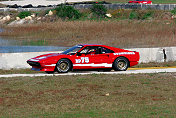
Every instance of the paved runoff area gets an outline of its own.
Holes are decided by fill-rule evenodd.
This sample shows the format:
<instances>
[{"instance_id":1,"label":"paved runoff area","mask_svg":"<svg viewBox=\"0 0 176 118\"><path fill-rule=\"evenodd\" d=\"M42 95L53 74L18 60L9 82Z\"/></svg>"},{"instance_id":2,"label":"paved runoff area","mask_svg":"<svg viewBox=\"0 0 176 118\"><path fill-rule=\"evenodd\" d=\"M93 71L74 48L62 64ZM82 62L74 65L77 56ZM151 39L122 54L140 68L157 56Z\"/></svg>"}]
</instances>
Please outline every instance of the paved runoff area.
<instances>
[{"instance_id":1,"label":"paved runoff area","mask_svg":"<svg viewBox=\"0 0 176 118\"><path fill-rule=\"evenodd\" d=\"M149 73L161 73L176 72L176 67L154 67L150 68L130 68L126 71L114 71L106 72L90 71L77 71L66 73L60 73L50 74L40 73L40 72L36 74L12 74L0 75L0 78L16 77L34 77L49 76L58 76L73 75L81 75L96 74L134 74Z\"/></svg>"},{"instance_id":2,"label":"paved runoff area","mask_svg":"<svg viewBox=\"0 0 176 118\"><path fill-rule=\"evenodd\" d=\"M13 1L15 0L11 1L6 1L0 2L0 3L8 5L14 5L15 4L23 6L26 5L32 4L33 6L44 5L44 6L51 5L56 5L67 2L73 3L71 2L78 2L89 1L93 1L91 0L19 0Z\"/></svg>"}]
</instances>

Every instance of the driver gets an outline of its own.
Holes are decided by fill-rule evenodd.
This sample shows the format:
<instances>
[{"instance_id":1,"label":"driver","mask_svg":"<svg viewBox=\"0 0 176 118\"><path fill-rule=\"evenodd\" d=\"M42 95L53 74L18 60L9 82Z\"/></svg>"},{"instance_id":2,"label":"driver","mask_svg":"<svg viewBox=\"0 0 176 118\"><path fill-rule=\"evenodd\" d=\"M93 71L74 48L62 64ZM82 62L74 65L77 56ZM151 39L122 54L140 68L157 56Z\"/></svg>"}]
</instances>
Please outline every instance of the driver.
<instances>
[{"instance_id":1,"label":"driver","mask_svg":"<svg viewBox=\"0 0 176 118\"><path fill-rule=\"evenodd\" d=\"M95 54L96 50L95 52L95 49L90 49L88 52L88 54Z\"/></svg>"}]
</instances>

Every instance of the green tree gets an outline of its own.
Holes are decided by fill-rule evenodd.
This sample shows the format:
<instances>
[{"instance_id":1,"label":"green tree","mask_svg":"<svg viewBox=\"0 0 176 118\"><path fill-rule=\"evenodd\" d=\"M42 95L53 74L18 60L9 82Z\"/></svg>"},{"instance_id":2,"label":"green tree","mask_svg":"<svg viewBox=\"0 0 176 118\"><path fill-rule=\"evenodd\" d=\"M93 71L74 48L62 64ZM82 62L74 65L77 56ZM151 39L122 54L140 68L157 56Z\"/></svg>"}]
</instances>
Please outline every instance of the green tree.
<instances>
[{"instance_id":1,"label":"green tree","mask_svg":"<svg viewBox=\"0 0 176 118\"><path fill-rule=\"evenodd\" d=\"M68 6L62 5L55 9L56 11L56 15L64 20L66 19L70 19L74 20L75 19L79 19L81 16L81 12L80 14L79 10L74 9L72 6Z\"/></svg>"},{"instance_id":2,"label":"green tree","mask_svg":"<svg viewBox=\"0 0 176 118\"><path fill-rule=\"evenodd\" d=\"M97 18L105 18L106 16L107 9L104 5L98 4L93 4L93 5L90 9L93 14L93 16L95 16Z\"/></svg>"}]
</instances>

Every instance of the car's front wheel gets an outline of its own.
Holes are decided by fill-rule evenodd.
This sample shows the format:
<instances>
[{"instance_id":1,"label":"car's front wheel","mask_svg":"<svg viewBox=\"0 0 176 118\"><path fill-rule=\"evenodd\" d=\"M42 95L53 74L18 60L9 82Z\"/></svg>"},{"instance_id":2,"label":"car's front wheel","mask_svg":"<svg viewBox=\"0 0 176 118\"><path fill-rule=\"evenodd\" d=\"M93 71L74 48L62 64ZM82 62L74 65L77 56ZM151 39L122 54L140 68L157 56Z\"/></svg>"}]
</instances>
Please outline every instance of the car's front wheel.
<instances>
[{"instance_id":1,"label":"car's front wheel","mask_svg":"<svg viewBox=\"0 0 176 118\"><path fill-rule=\"evenodd\" d=\"M129 65L129 61L124 57L120 57L118 58L114 61L113 66L114 70L119 71L126 71L128 69Z\"/></svg>"},{"instance_id":2,"label":"car's front wheel","mask_svg":"<svg viewBox=\"0 0 176 118\"><path fill-rule=\"evenodd\" d=\"M56 70L60 73L64 73L68 72L71 68L71 62L67 59L60 59L56 65Z\"/></svg>"}]
</instances>

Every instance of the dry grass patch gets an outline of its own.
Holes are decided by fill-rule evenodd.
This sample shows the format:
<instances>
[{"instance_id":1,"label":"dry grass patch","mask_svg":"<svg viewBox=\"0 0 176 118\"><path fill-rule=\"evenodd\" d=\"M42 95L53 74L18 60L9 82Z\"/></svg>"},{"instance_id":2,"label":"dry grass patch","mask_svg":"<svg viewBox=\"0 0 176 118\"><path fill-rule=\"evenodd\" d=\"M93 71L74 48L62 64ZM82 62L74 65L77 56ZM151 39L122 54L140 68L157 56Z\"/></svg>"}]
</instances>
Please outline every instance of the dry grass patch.
<instances>
[{"instance_id":1,"label":"dry grass patch","mask_svg":"<svg viewBox=\"0 0 176 118\"><path fill-rule=\"evenodd\" d=\"M0 117L5 117L64 117L62 118L83 117L87 118L94 117L159 117L175 117L176 115L175 111L176 101L176 97L174 92L176 89L176 73L161 73L157 74L149 74L127 75L100 75L92 74L94 75L74 76L44 77L36 77L32 78L28 77L8 78L0 78Z\"/></svg>"},{"instance_id":2,"label":"dry grass patch","mask_svg":"<svg viewBox=\"0 0 176 118\"><path fill-rule=\"evenodd\" d=\"M93 21L68 21L66 22L60 21L53 23L48 23L36 24L14 27L6 27L6 32L4 32L0 33L0 36L6 36L21 40L30 40L34 41L38 40L38 39L47 41L47 44L51 45L64 46L71 46L77 44L91 43L92 44L104 44L117 47L144 47L167 46L175 46L176 44L176 38L175 34L176 30L176 24L172 22L168 21L138 21L124 20L122 21L97 21L99 22Z\"/></svg>"}]
</instances>

